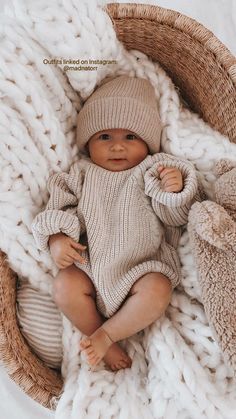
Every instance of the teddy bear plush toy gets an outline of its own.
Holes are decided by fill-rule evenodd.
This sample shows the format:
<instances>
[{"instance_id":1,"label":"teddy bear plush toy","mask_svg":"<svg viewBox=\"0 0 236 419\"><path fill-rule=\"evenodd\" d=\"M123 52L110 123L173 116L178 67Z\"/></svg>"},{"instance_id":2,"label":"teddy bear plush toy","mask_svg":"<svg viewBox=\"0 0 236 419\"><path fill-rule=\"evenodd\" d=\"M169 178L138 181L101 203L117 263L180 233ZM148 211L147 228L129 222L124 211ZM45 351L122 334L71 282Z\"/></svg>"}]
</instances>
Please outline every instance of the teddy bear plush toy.
<instances>
[{"instance_id":1,"label":"teddy bear plush toy","mask_svg":"<svg viewBox=\"0 0 236 419\"><path fill-rule=\"evenodd\" d=\"M207 200L200 203L198 202L193 205L189 214L189 220L188 229L195 260L198 270L202 296L202 300L209 323L213 329L213 333L221 348L225 359L233 369L236 376L236 163L226 159L222 159L215 165L215 171L217 178L215 185L215 190L216 202Z\"/></svg>"}]
</instances>

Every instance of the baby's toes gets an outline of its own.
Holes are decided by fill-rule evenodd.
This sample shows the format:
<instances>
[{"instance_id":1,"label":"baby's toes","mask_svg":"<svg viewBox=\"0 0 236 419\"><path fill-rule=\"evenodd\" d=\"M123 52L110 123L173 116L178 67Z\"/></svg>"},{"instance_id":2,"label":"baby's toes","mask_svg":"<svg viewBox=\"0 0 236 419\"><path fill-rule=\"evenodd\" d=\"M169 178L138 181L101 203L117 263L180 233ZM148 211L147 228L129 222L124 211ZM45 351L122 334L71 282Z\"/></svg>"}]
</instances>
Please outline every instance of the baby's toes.
<instances>
[{"instance_id":1,"label":"baby's toes","mask_svg":"<svg viewBox=\"0 0 236 419\"><path fill-rule=\"evenodd\" d=\"M132 364L132 362L130 358L126 358L128 359L123 359L121 362L122 368L130 368Z\"/></svg>"},{"instance_id":2,"label":"baby's toes","mask_svg":"<svg viewBox=\"0 0 236 419\"><path fill-rule=\"evenodd\" d=\"M121 360L117 365L118 369L123 369L127 368L127 362L125 360Z\"/></svg>"},{"instance_id":3,"label":"baby's toes","mask_svg":"<svg viewBox=\"0 0 236 419\"><path fill-rule=\"evenodd\" d=\"M97 358L97 356L95 352L93 350L89 355L86 351L86 356L88 360L92 360L93 358Z\"/></svg>"},{"instance_id":4,"label":"baby's toes","mask_svg":"<svg viewBox=\"0 0 236 419\"><path fill-rule=\"evenodd\" d=\"M83 350L84 350L89 347L91 346L91 340L88 338L84 338L86 339L81 340L80 344L80 348Z\"/></svg>"},{"instance_id":5,"label":"baby's toes","mask_svg":"<svg viewBox=\"0 0 236 419\"><path fill-rule=\"evenodd\" d=\"M87 359L87 360L89 364L89 365L94 366L98 364L100 360L101 359L97 356L96 355L92 356L88 358Z\"/></svg>"},{"instance_id":6,"label":"baby's toes","mask_svg":"<svg viewBox=\"0 0 236 419\"><path fill-rule=\"evenodd\" d=\"M123 359L115 363L111 366L111 368L113 371L117 371L121 369L125 369L130 367L130 362L129 362L126 360Z\"/></svg>"},{"instance_id":7,"label":"baby's toes","mask_svg":"<svg viewBox=\"0 0 236 419\"><path fill-rule=\"evenodd\" d=\"M120 367L118 362L115 363L113 363L110 365L110 369L115 372L116 371L117 371L123 367Z\"/></svg>"},{"instance_id":8,"label":"baby's toes","mask_svg":"<svg viewBox=\"0 0 236 419\"><path fill-rule=\"evenodd\" d=\"M85 352L88 357L90 356L94 356L95 354L95 352L93 348L92 347L88 347L90 348L85 349Z\"/></svg>"},{"instance_id":9,"label":"baby's toes","mask_svg":"<svg viewBox=\"0 0 236 419\"><path fill-rule=\"evenodd\" d=\"M124 368L128 368L131 367L132 363L132 359L128 356L127 357L122 359L122 362L127 366Z\"/></svg>"}]
</instances>

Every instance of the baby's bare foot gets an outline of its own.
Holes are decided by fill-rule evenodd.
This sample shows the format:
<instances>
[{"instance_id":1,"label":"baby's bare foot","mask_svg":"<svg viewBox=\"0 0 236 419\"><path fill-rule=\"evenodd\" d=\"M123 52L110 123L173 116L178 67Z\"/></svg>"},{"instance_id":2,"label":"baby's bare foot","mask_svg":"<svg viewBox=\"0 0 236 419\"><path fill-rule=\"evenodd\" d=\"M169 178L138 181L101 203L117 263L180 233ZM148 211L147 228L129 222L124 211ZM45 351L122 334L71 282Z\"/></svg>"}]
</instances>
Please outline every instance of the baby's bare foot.
<instances>
[{"instance_id":1,"label":"baby's bare foot","mask_svg":"<svg viewBox=\"0 0 236 419\"><path fill-rule=\"evenodd\" d=\"M92 366L97 365L105 355L110 347L113 343L112 341L105 331L101 326L100 328L95 331L91 336L83 339L82 340L80 344L82 351L85 351L88 363Z\"/></svg>"},{"instance_id":2,"label":"baby's bare foot","mask_svg":"<svg viewBox=\"0 0 236 419\"><path fill-rule=\"evenodd\" d=\"M117 343L113 343L108 350L103 359L104 359L105 363L110 367L112 371L116 371L121 369L130 368L132 364L132 360L131 359L126 353Z\"/></svg>"}]
</instances>

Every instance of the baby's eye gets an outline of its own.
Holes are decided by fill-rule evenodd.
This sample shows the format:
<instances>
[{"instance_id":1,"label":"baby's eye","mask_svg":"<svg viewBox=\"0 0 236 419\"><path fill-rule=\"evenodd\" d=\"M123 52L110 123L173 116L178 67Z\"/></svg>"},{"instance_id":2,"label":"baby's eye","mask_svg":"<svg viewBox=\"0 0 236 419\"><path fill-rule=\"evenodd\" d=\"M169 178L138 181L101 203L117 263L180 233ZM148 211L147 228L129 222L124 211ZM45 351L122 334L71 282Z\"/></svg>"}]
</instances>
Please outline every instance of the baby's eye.
<instances>
[{"instance_id":1,"label":"baby's eye","mask_svg":"<svg viewBox=\"0 0 236 419\"><path fill-rule=\"evenodd\" d=\"M99 136L99 139L106 140L110 139L110 135L108 134L104 134L106 133L102 134Z\"/></svg>"},{"instance_id":2,"label":"baby's eye","mask_svg":"<svg viewBox=\"0 0 236 419\"><path fill-rule=\"evenodd\" d=\"M137 139L137 136L134 134L127 134L126 138L129 140L132 140Z\"/></svg>"}]
</instances>

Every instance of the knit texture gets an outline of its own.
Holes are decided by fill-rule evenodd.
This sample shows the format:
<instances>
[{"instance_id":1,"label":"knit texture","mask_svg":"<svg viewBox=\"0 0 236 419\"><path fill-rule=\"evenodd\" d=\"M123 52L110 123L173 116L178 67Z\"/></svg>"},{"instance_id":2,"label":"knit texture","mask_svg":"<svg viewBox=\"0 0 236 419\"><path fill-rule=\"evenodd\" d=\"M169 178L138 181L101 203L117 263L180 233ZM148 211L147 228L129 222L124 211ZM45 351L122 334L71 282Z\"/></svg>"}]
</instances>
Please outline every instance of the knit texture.
<instances>
[{"instance_id":1,"label":"knit texture","mask_svg":"<svg viewBox=\"0 0 236 419\"><path fill-rule=\"evenodd\" d=\"M144 79L125 76L120 76L108 81L96 90L87 100L78 115L77 126L77 139L80 150L82 149L92 135L105 129L111 129L120 128L129 130L140 136L147 144L151 153L155 153L159 151L160 147L161 129L162 126L157 107L154 89L149 81Z\"/></svg>"},{"instance_id":2,"label":"knit texture","mask_svg":"<svg viewBox=\"0 0 236 419\"><path fill-rule=\"evenodd\" d=\"M49 180L48 185L51 195L46 210L38 215L33 222L32 229L35 238L40 249L46 250L49 236L62 231L78 242L81 233L86 232L88 245L88 249L82 253L86 260L86 264L74 263L80 268L86 272L93 282L97 293L97 302L98 308L104 316L109 317L115 313L126 297L135 281L149 272L161 272L169 278L173 288L180 282L180 265L176 250L181 231L179 227L187 222L188 211L197 193L197 179L192 164L162 153L152 156L148 155L138 166L124 171L113 172L96 165L89 160L82 160L74 164L68 174L63 173L52 176ZM157 168L159 165L177 167L181 170L184 180L184 189L178 193L162 192ZM175 234L169 236L167 243L162 223L178 228L177 239Z\"/></svg>"}]
</instances>

